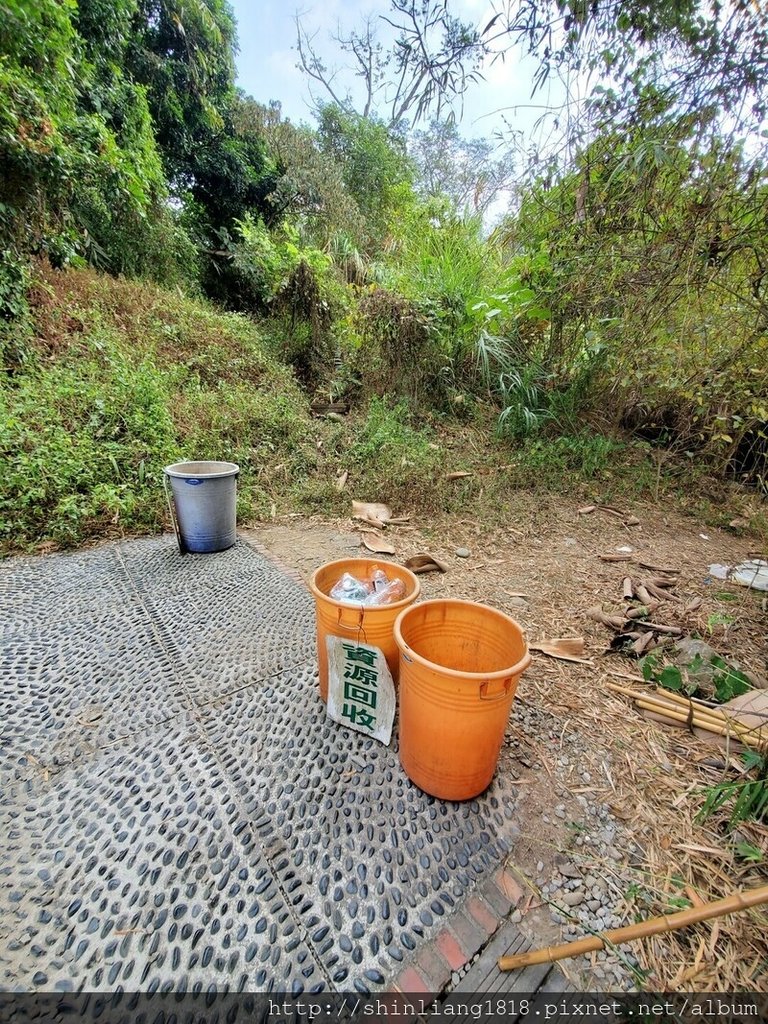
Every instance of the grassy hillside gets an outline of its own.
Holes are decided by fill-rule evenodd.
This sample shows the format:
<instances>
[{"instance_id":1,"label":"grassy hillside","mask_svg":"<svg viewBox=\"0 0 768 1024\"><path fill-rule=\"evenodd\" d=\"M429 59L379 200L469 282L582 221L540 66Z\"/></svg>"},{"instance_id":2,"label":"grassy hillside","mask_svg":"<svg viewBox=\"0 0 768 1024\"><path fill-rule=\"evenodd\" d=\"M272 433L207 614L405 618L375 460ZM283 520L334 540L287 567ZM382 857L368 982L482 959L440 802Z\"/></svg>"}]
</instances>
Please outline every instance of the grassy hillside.
<instances>
[{"instance_id":1,"label":"grassy hillside","mask_svg":"<svg viewBox=\"0 0 768 1024\"><path fill-rule=\"evenodd\" d=\"M5 372L0 379L0 443L5 471L0 475L0 551L72 546L92 538L169 529L162 480L162 466L184 458L236 461L241 467L238 514L240 522L292 511L348 515L350 497L387 502L427 518L431 512L472 510L473 517L513 517L518 490L579 490L591 500L613 501L618 495L667 496L714 520L733 515L733 506L707 507L705 480L693 481L690 463L680 478L674 463L665 463L662 475L648 447L588 431L572 436L538 437L517 443L493 434L497 409L480 405L464 420L424 412L396 397L364 398L344 421L312 418L307 396L280 357L280 336L244 316L219 312L209 305L148 284L116 279L88 270L56 271L38 264L28 292L28 310L22 327L0 329ZM343 492L336 490L337 477L346 470L350 478ZM463 469L472 475L456 480L447 476Z\"/></svg>"},{"instance_id":2,"label":"grassy hillside","mask_svg":"<svg viewBox=\"0 0 768 1024\"><path fill-rule=\"evenodd\" d=\"M241 464L240 515L249 516L268 508L278 482L288 485L312 468L316 451L309 434L309 408L290 371L267 352L253 323L242 316L215 312L210 306L146 284L118 280L83 270L60 272L39 266L30 294L30 311L25 331L5 340L5 378L0 395L0 444L5 464L0 491L0 537L5 548L27 547L45 539L67 546L91 536L120 531L159 530L165 517L161 467L183 458L234 460Z\"/></svg>"}]
</instances>

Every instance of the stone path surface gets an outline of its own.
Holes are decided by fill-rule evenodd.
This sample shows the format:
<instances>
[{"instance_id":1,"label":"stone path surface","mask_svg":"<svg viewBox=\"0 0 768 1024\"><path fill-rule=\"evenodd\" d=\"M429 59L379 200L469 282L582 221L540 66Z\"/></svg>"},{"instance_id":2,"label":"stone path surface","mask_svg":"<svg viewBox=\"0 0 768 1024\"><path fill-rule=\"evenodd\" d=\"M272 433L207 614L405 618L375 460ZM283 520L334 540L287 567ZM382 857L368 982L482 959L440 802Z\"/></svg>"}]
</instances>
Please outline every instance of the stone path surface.
<instances>
[{"instance_id":1,"label":"stone path surface","mask_svg":"<svg viewBox=\"0 0 768 1024\"><path fill-rule=\"evenodd\" d=\"M241 540L225 553L180 556L172 536L115 543L72 554L8 560L0 572L0 990L189 990L200 985L223 991L441 991L496 931L520 893L504 865L515 838L515 787L499 776L481 798L460 805L433 799L411 784L398 764L396 732L389 749L327 720L317 689L313 601L303 585L261 551Z\"/></svg>"}]
</instances>

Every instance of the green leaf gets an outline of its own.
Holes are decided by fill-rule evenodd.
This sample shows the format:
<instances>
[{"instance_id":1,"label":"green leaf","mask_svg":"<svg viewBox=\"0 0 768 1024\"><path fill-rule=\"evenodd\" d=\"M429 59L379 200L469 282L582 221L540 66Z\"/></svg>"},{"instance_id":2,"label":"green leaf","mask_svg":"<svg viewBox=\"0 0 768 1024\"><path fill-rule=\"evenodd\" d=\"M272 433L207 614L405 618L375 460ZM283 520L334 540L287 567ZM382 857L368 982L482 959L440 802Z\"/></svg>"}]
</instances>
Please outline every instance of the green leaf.
<instances>
[{"instance_id":1,"label":"green leaf","mask_svg":"<svg viewBox=\"0 0 768 1024\"><path fill-rule=\"evenodd\" d=\"M730 668L726 672L714 674L713 678L715 689L715 697L720 703L724 703L739 695L747 692L753 688L747 677L740 671Z\"/></svg>"},{"instance_id":2,"label":"green leaf","mask_svg":"<svg viewBox=\"0 0 768 1024\"><path fill-rule=\"evenodd\" d=\"M742 761L745 767L749 769L762 768L764 757L751 749L743 752L742 757Z\"/></svg>"},{"instance_id":3,"label":"green leaf","mask_svg":"<svg viewBox=\"0 0 768 1024\"><path fill-rule=\"evenodd\" d=\"M666 688L674 691L678 691L682 689L683 683L682 675L680 669L675 666L668 665L656 677L659 684Z\"/></svg>"},{"instance_id":4,"label":"green leaf","mask_svg":"<svg viewBox=\"0 0 768 1024\"><path fill-rule=\"evenodd\" d=\"M744 841L740 841L735 844L735 849L739 857L743 860L753 863L761 863L763 860L763 854L760 848Z\"/></svg>"},{"instance_id":5,"label":"green leaf","mask_svg":"<svg viewBox=\"0 0 768 1024\"><path fill-rule=\"evenodd\" d=\"M654 677L654 673L656 668L657 660L653 655L647 655L642 661L641 666L642 674L645 681L651 681Z\"/></svg>"},{"instance_id":6,"label":"green leaf","mask_svg":"<svg viewBox=\"0 0 768 1024\"><path fill-rule=\"evenodd\" d=\"M688 666L688 670L690 674L695 674L699 673L704 665L704 661L700 654L697 651Z\"/></svg>"}]
</instances>

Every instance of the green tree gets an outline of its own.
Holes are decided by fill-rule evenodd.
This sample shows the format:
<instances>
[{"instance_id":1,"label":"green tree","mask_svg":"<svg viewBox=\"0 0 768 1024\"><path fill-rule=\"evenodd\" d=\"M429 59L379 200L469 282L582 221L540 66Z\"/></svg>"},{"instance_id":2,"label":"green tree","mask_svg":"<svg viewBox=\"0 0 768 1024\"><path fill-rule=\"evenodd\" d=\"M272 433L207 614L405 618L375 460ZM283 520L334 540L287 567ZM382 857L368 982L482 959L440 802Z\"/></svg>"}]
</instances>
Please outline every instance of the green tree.
<instances>
[{"instance_id":1,"label":"green tree","mask_svg":"<svg viewBox=\"0 0 768 1024\"><path fill-rule=\"evenodd\" d=\"M321 150L334 159L339 166L346 189L355 200L364 218L367 232L367 247L371 249L382 242L392 213L403 200L403 193L412 194L415 169L407 154L402 139L391 133L383 122L345 111L332 103L320 108L318 134Z\"/></svg>"},{"instance_id":2,"label":"green tree","mask_svg":"<svg viewBox=\"0 0 768 1024\"><path fill-rule=\"evenodd\" d=\"M114 4L109 11L90 10L86 0L80 5L50 1L4 0L0 6L0 76L5 102L0 113L0 155L5 170L0 187L0 225L4 247L21 253L44 252L56 263L85 258L115 272L146 273L172 279L177 251L183 244L165 204L167 191L143 89L124 75L121 61L134 8L130 0ZM82 37L77 30L82 24L99 33L97 38Z\"/></svg>"},{"instance_id":3,"label":"green tree","mask_svg":"<svg viewBox=\"0 0 768 1024\"><path fill-rule=\"evenodd\" d=\"M317 131L305 125L296 125L282 116L279 102L272 102L266 107L247 96L242 96L236 115L237 132L262 138L275 169L274 188L267 198L271 206L273 220L288 218L294 221L309 242L325 247L335 235L341 234L356 242L365 236L365 224L359 206L345 184L342 167L333 154L322 149Z\"/></svg>"},{"instance_id":4,"label":"green tree","mask_svg":"<svg viewBox=\"0 0 768 1024\"><path fill-rule=\"evenodd\" d=\"M126 67L133 79L146 87L156 135L169 179L176 189L182 189L194 175L200 154L208 154L213 144L227 130L225 115L234 93L234 52L236 37L234 16L226 0L136 0L136 13L126 58Z\"/></svg>"}]
</instances>

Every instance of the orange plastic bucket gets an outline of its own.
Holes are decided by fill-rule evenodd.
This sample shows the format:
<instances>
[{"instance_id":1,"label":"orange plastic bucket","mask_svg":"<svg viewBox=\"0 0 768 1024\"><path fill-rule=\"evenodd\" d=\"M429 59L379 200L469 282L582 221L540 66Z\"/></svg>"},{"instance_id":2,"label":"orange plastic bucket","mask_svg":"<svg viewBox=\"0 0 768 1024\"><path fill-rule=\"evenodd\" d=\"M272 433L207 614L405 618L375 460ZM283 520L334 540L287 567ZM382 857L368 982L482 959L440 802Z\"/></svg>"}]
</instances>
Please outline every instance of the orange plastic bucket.
<instances>
[{"instance_id":1,"label":"orange plastic bucket","mask_svg":"<svg viewBox=\"0 0 768 1024\"><path fill-rule=\"evenodd\" d=\"M491 607L469 601L451 599L426 601L399 613L393 632L400 652L399 701L400 710L399 755L404 771L417 786L431 795L448 800L465 800L475 797L487 787L493 777L519 677L532 661L521 627L507 615Z\"/></svg>"},{"instance_id":2,"label":"orange plastic bucket","mask_svg":"<svg viewBox=\"0 0 768 1024\"><path fill-rule=\"evenodd\" d=\"M358 641L381 648L396 684L398 679L399 651L393 635L394 622L400 612L415 601L420 593L420 583L414 574L402 566L383 560L359 558L338 560L324 565L316 570L310 579L310 588L315 599L320 696L327 701L328 683L328 663L326 639L329 635ZM405 583L405 597L398 601L379 606L368 606L339 601L329 596L329 592L345 572L365 579L376 565L382 568L390 579L397 578Z\"/></svg>"}]
</instances>

